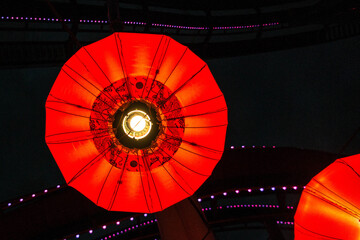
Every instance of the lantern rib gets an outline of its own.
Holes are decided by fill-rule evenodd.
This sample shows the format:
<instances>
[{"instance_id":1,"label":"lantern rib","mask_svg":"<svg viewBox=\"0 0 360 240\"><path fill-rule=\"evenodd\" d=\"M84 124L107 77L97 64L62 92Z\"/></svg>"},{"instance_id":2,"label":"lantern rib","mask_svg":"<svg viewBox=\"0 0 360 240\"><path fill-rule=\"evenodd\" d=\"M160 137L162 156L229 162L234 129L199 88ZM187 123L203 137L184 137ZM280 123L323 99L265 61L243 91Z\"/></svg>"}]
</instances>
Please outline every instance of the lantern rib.
<instances>
[{"instance_id":1,"label":"lantern rib","mask_svg":"<svg viewBox=\"0 0 360 240\"><path fill-rule=\"evenodd\" d=\"M146 175L146 182L145 180L143 181L147 183L148 191L149 194L148 195L150 206L151 209L154 209L153 201L151 192L151 188L148 174L147 168L144 164L144 171ZM140 170L141 172L140 158L141 158L138 153L137 151L137 157L139 165L139 170L140 168L139 172ZM144 188L145 190L145 185Z\"/></svg>"},{"instance_id":2,"label":"lantern rib","mask_svg":"<svg viewBox=\"0 0 360 240\"><path fill-rule=\"evenodd\" d=\"M117 184L115 188L116 189L113 194L112 199L110 202L109 210L111 210L116 199L118 191L120 187L120 185L122 182L122 178L124 174L126 166L126 165L129 155L126 155L126 156L123 167L122 167L120 176L118 182L117 180Z\"/></svg>"},{"instance_id":3,"label":"lantern rib","mask_svg":"<svg viewBox=\"0 0 360 240\"><path fill-rule=\"evenodd\" d=\"M164 36L163 34L160 40L156 50L151 64L148 72L146 80L144 86L148 85L147 84L148 79L154 63L158 52L164 37ZM143 98L143 95L146 87L144 87L141 95L141 98Z\"/></svg>"},{"instance_id":4,"label":"lantern rib","mask_svg":"<svg viewBox=\"0 0 360 240\"><path fill-rule=\"evenodd\" d=\"M88 80L76 71L67 65L65 63L65 66L69 68L71 70L76 74L86 81L88 83L98 90L99 92L103 92ZM91 91L86 88L72 77L72 76L63 69L62 69L71 79L82 87L87 91L93 95L95 97L97 97L97 95L93 94ZM117 100L113 99L109 94L108 96L106 92L102 93L107 97L108 97L110 101L111 101L117 105L119 106L116 101ZM101 99L100 100L108 106L111 107L109 104ZM91 74L90 71L89 73Z\"/></svg>"},{"instance_id":5,"label":"lantern rib","mask_svg":"<svg viewBox=\"0 0 360 240\"><path fill-rule=\"evenodd\" d=\"M143 153L143 157L141 157L145 166L145 163L148 169L149 170L153 185L154 185L155 190L160 206L161 210L163 209L159 194L154 180L152 173L150 170L150 168L149 164L146 160L145 158L144 160L145 155L144 151L142 151ZM149 188L150 190L150 187Z\"/></svg>"},{"instance_id":6,"label":"lantern rib","mask_svg":"<svg viewBox=\"0 0 360 240\"><path fill-rule=\"evenodd\" d=\"M125 81L126 86L128 91L129 97L131 100L132 98L132 96L131 89L128 82L127 72L126 67L124 62L121 58L121 55L124 58L122 50L122 47L121 40L118 33L116 34L115 35L115 41L118 53L119 59L123 74ZM119 40L120 48L119 50L119 48L118 43ZM117 40L118 38L118 41Z\"/></svg>"},{"instance_id":7,"label":"lantern rib","mask_svg":"<svg viewBox=\"0 0 360 240\"><path fill-rule=\"evenodd\" d=\"M168 118L167 121L180 119L183 118L187 118L200 116L212 114L221 112L226 111L227 111L227 108L221 108L223 109L219 109L214 111L203 113L190 115L177 117L173 118Z\"/></svg>"},{"instance_id":8,"label":"lantern rib","mask_svg":"<svg viewBox=\"0 0 360 240\"><path fill-rule=\"evenodd\" d=\"M212 151L221 153L223 152L222 150L218 150L211 148L201 145L200 145L196 143L192 142L182 139L182 143L183 142L190 144L190 145L198 147L208 149L206 150L210 150ZM172 137L174 136L165 133L165 135L170 136L168 137Z\"/></svg>"},{"instance_id":9,"label":"lantern rib","mask_svg":"<svg viewBox=\"0 0 360 240\"><path fill-rule=\"evenodd\" d=\"M96 204L98 204L101 194L108 178L114 166L112 164L110 168L110 169L103 183L101 188L97 199Z\"/></svg>"},{"instance_id":10,"label":"lantern rib","mask_svg":"<svg viewBox=\"0 0 360 240\"><path fill-rule=\"evenodd\" d=\"M167 112L162 113L161 115L164 115L172 112L178 110L184 109L184 108L196 105L210 101L218 98L224 96L222 95L222 94L215 97L210 98L202 101L191 104L177 108L171 110Z\"/></svg>"},{"instance_id":11,"label":"lantern rib","mask_svg":"<svg viewBox=\"0 0 360 240\"><path fill-rule=\"evenodd\" d=\"M67 114L74 116L85 118L90 119L90 118L89 116L79 115L81 114L76 114L68 112L53 108L46 106L46 108L51 110ZM105 121L102 119L95 119L94 117L94 120Z\"/></svg>"},{"instance_id":12,"label":"lantern rib","mask_svg":"<svg viewBox=\"0 0 360 240\"><path fill-rule=\"evenodd\" d=\"M194 190L186 180L181 176L176 169L176 168L173 167L171 163L169 163L170 165L173 169L177 175L177 176L181 178L181 180L183 180L186 185L186 186L190 188L190 190L194 192ZM174 176L174 181L182 188L183 188L175 179L175 178ZM188 194L190 196L192 195L189 193L184 189L184 192ZM165 166L158 160L163 167L165 168ZM164 157L165 156L161 153L159 153L160 155ZM169 172L169 174L173 179L173 177Z\"/></svg>"},{"instance_id":13,"label":"lantern rib","mask_svg":"<svg viewBox=\"0 0 360 240\"><path fill-rule=\"evenodd\" d=\"M108 147L103 151L97 155L83 167L74 175L68 183L69 184L74 181L80 176L84 173L90 168L104 156L105 156L105 154L111 150L111 145Z\"/></svg>"},{"instance_id":14,"label":"lantern rib","mask_svg":"<svg viewBox=\"0 0 360 240\"><path fill-rule=\"evenodd\" d=\"M89 132L93 130L90 129L85 130L73 131L68 132L64 132L53 134L47 135L44 137L48 138L60 135L70 134L84 132ZM96 129L99 130L108 130L106 129Z\"/></svg>"},{"instance_id":15,"label":"lantern rib","mask_svg":"<svg viewBox=\"0 0 360 240\"><path fill-rule=\"evenodd\" d=\"M51 103L51 102L55 103L59 103L64 104L71 106L77 107L78 108L87 110L97 112L95 113L99 113L99 114L105 121L106 119L103 115L103 114L98 111L93 110L89 108L76 104L70 103L63 100L64 101L59 101L49 100L46 102ZM108 117L110 116L108 115L104 115Z\"/></svg>"},{"instance_id":16,"label":"lantern rib","mask_svg":"<svg viewBox=\"0 0 360 240\"><path fill-rule=\"evenodd\" d=\"M174 181L184 192L190 196L192 195L187 191L184 188L175 178L167 169L164 165L160 160L157 160L165 170L168 174ZM192 191L193 191L193 190L187 182L183 179L179 173L178 174L176 170L173 166L173 169L181 178ZM155 154L152 149L153 154ZM164 155L160 153L163 157Z\"/></svg>"},{"instance_id":17,"label":"lantern rib","mask_svg":"<svg viewBox=\"0 0 360 240\"><path fill-rule=\"evenodd\" d=\"M217 159L202 155L203 154L199 154L184 148L180 146L179 147L179 148L184 150L185 151L192 153L192 154L200 156L211 160L216 160L217 162ZM175 146L177 146L171 143L172 142L167 141L164 139L159 137L159 139L171 145Z\"/></svg>"},{"instance_id":18,"label":"lantern rib","mask_svg":"<svg viewBox=\"0 0 360 240\"><path fill-rule=\"evenodd\" d=\"M210 175L200 173L196 171L191 169L178 161L172 156L170 156L167 152L160 148L159 148L162 152L163 150L163 152L177 163L187 169L197 174L205 177L209 177Z\"/></svg>"},{"instance_id":19,"label":"lantern rib","mask_svg":"<svg viewBox=\"0 0 360 240\"><path fill-rule=\"evenodd\" d=\"M141 172L140 165L141 164L138 164L138 168L139 174L140 179L143 192L146 204L148 211L149 212L151 212L149 208L148 201L146 195L144 186Z\"/></svg>"},{"instance_id":20,"label":"lantern rib","mask_svg":"<svg viewBox=\"0 0 360 240\"><path fill-rule=\"evenodd\" d=\"M359 213L344 206L339 202L332 198L327 195L324 194L320 192L315 190L316 189L310 188L313 189L314 194L313 195L317 192L321 193L324 197L335 204L339 205L342 208L346 211L347 211L351 212L351 213L357 217L355 218L360 218L360 217ZM343 200L345 202L349 204L353 207L359 211L360 211L360 210L357 206L352 203L348 201L344 198L340 196L335 192L325 186L320 182L317 179L313 178L313 180L326 189L332 193L336 196ZM352 213L352 212L356 212L354 213Z\"/></svg>"},{"instance_id":21,"label":"lantern rib","mask_svg":"<svg viewBox=\"0 0 360 240\"><path fill-rule=\"evenodd\" d=\"M189 48L185 48L185 50L179 59L177 63L176 63L174 67L167 78L164 82L163 84L159 89L154 98L155 99L156 99L158 95L164 87L165 86L167 82L170 77L181 61L188 49ZM153 103L153 100L152 101Z\"/></svg>"},{"instance_id":22,"label":"lantern rib","mask_svg":"<svg viewBox=\"0 0 360 240\"><path fill-rule=\"evenodd\" d=\"M310 230L306 228L295 222L295 224L299 226L301 228L307 231L319 236L324 237L324 240L331 240L329 239L338 240L343 240L343 239L332 237L318 233ZM307 235L309 235L308 233Z\"/></svg>"},{"instance_id":23,"label":"lantern rib","mask_svg":"<svg viewBox=\"0 0 360 240\"><path fill-rule=\"evenodd\" d=\"M359 219L359 214L352 210L346 207L342 204L330 197L318 191L314 190L310 190L310 187L306 187L308 188L304 191L311 195L335 207L341 211L355 218L355 219ZM342 198L341 198L341 199L345 200Z\"/></svg>"},{"instance_id":24,"label":"lantern rib","mask_svg":"<svg viewBox=\"0 0 360 240\"><path fill-rule=\"evenodd\" d=\"M160 105L156 107L159 108L160 108L170 99L178 92L184 87L198 74L207 66L207 64L203 64L205 65L193 75L180 86L167 97L163 102L159 104Z\"/></svg>"},{"instance_id":25,"label":"lantern rib","mask_svg":"<svg viewBox=\"0 0 360 240\"><path fill-rule=\"evenodd\" d=\"M86 48L87 47L83 47L83 48L93 61L99 69L103 74L110 84L114 90L120 98L123 102L124 100L119 93L118 93L110 80L103 70L96 61L90 53Z\"/></svg>"},{"instance_id":26,"label":"lantern rib","mask_svg":"<svg viewBox=\"0 0 360 240\"><path fill-rule=\"evenodd\" d=\"M98 136L94 136L93 134L89 135L89 137L85 136L77 137L79 138L62 139L55 141L52 142L50 141L46 143L51 144L64 144L78 142L85 141L93 139L102 138L107 136L107 131L104 131L96 134L106 134L104 135Z\"/></svg>"},{"instance_id":27,"label":"lantern rib","mask_svg":"<svg viewBox=\"0 0 360 240\"><path fill-rule=\"evenodd\" d=\"M344 165L348 167L360 178L360 174L351 166L346 162L342 160L337 160L336 163L344 164Z\"/></svg>"},{"instance_id":28,"label":"lantern rib","mask_svg":"<svg viewBox=\"0 0 360 240\"><path fill-rule=\"evenodd\" d=\"M163 52L160 57L159 62L157 65L154 77L151 84L148 92L145 98L146 99L147 99L153 87L153 85L159 72L162 65L163 61L165 57L171 40L170 38L167 38L166 37L164 46L166 46L165 50L163 50ZM143 90L142 97L145 89L145 88ZM167 41L167 45L166 43ZM149 72L150 74L150 71ZM149 78L149 75L148 76Z\"/></svg>"}]
</instances>

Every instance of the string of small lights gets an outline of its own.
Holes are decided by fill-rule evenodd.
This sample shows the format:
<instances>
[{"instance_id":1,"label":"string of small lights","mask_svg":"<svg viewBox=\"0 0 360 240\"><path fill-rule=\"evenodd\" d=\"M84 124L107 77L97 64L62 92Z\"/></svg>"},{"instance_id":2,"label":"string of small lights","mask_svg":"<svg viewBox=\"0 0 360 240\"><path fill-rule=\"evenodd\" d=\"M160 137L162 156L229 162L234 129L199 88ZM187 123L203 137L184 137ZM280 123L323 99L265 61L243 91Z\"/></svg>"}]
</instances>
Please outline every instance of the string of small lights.
<instances>
[{"instance_id":1,"label":"string of small lights","mask_svg":"<svg viewBox=\"0 0 360 240\"><path fill-rule=\"evenodd\" d=\"M264 27L271 27L276 26L281 24L278 22L268 22L270 23L256 24L248 24L232 26L218 26L214 27L198 26L189 26L169 24L155 23L151 23L151 26L154 27L171 28L175 29L198 30L210 30L208 29L217 30L225 30L244 29L248 29ZM60 18L38 17L18 16L1 16L0 19L3 21L15 21L38 22L54 23L59 22L74 22L74 20L67 18L62 19ZM91 19L79 19L78 22L82 24L107 24L108 22L107 20ZM121 21L125 25L134 25L143 26L148 25L148 23L139 21Z\"/></svg>"},{"instance_id":2,"label":"string of small lights","mask_svg":"<svg viewBox=\"0 0 360 240\"><path fill-rule=\"evenodd\" d=\"M232 145L231 144L230 149L264 149L269 148L267 149L271 148L274 149L277 147L275 146L264 146L266 145L258 146L253 145L251 146L247 146L243 145L239 147L237 147Z\"/></svg>"},{"instance_id":3,"label":"string of small lights","mask_svg":"<svg viewBox=\"0 0 360 240\"><path fill-rule=\"evenodd\" d=\"M246 188L233 189L225 191L214 193L210 195L203 196L196 201L201 202L208 200L213 200L220 197L220 198L229 197L242 193L246 194L271 192L278 191L296 191L305 188L305 186L291 186L286 185L282 186L270 186L266 187ZM57 186L50 188L45 189L39 192L28 195L6 202L1 203L1 208L6 209L10 208L42 196L60 189L66 187L66 185L57 185ZM104 225L92 228L85 231L78 232L65 237L64 239L79 238L85 234L92 234L97 229L106 230L109 225L119 226L121 222L133 222L135 218L136 218L142 215L137 214L133 216L104 224ZM276 209L281 207L279 205L269 204L232 204L230 205L220 205L216 207L216 210L230 209L235 208L269 208ZM117 232L112 234L117 234L115 235L123 234L129 231L136 230L137 228L151 224L157 221L152 214L144 214L142 217L150 219L137 224L132 225L134 226L127 227ZM293 225L293 222L283 221L277 221L277 224L286 225ZM214 210L210 207L205 207L201 209L204 212L208 212ZM295 206L285 206L289 210L293 210ZM111 234L110 235L103 239L111 238Z\"/></svg>"},{"instance_id":4,"label":"string of small lights","mask_svg":"<svg viewBox=\"0 0 360 240\"><path fill-rule=\"evenodd\" d=\"M305 186L268 186L270 187L248 188L241 188L234 190L234 189L222 192L218 192L211 195L204 196L196 200L199 202L209 201L219 198L230 197L241 193L248 194L252 194L257 192L261 193L279 191L297 191L301 189L305 188ZM205 213L215 210L218 211L222 211L228 209L251 209L255 208L272 209L280 209L280 206L275 204L227 204L225 205L219 205L214 209L210 207L203 207L201 210ZM129 232L156 222L155 216L152 214L144 214L142 217L149 218L149 220L140 223L133 224L124 228L124 227L111 233L112 234L103 232L106 237L103 236L100 240L107 240L122 234ZM125 223L130 223L135 220L135 218L139 219L139 216L142 216L138 214L126 219L110 222L105 225L97 228L97 231L102 230L100 229L106 230L108 226L116 226L120 225L120 222ZM92 228L91 230L79 232L65 237L64 239L68 240L78 238L87 234L92 234L96 228ZM293 222L283 221L278 220L276 224L283 225L293 225ZM284 207L290 211L294 210L294 206L289 205Z\"/></svg>"}]
</instances>

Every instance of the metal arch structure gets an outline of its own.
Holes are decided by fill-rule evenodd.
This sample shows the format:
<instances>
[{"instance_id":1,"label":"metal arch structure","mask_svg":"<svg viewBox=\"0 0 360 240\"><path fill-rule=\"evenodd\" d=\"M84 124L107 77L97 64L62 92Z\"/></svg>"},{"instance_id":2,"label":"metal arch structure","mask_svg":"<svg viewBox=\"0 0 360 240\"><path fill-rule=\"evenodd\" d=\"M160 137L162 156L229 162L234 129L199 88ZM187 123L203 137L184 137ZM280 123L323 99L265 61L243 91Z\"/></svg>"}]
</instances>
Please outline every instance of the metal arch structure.
<instances>
[{"instance_id":1,"label":"metal arch structure","mask_svg":"<svg viewBox=\"0 0 360 240\"><path fill-rule=\"evenodd\" d=\"M236 56L261 52L305 46L356 36L360 34L360 3L354 0L345 2L331 1L292 1L286 5L284 1L275 3L268 1L242 1L241 6L233 0L231 5L217 5L213 3L205 5L200 2L188 2L184 5L171 5L165 1L158 1L151 5L142 1L119 3L119 9L114 10L112 6L117 5L117 1L110 0L106 3L100 1L95 5L73 2L69 3L55 2L51 4L60 17L73 20L65 23L78 39L83 46L108 35L113 31L160 33L165 34L186 45L203 59ZM47 4L41 1L36 1L30 6L19 6L15 4L5 5L0 11L4 19L0 19L2 26L1 32L38 33L42 39L38 41L25 41L5 36L0 45L0 49L3 53L0 57L1 67L38 66L59 65L68 59L79 47L70 41L67 33L59 23L30 22L8 19L4 16L26 16L30 17L41 16L46 18L57 17ZM228 29L218 30L211 27L269 23L268 22L280 23L272 27L259 27L251 29ZM174 25L208 27L204 30L193 30L153 26L154 23ZM93 24L79 23L80 19L94 19L109 20L110 23ZM123 21L139 21L147 24L142 26L119 23L119 18ZM55 34L61 37L55 39L50 36Z\"/></svg>"},{"instance_id":2,"label":"metal arch structure","mask_svg":"<svg viewBox=\"0 0 360 240\"><path fill-rule=\"evenodd\" d=\"M70 187L63 187L57 190L22 203L17 199L13 200L14 206L1 205L0 229L4 239L53 239L74 238L77 233L83 234L88 233L89 229L100 229L103 237L110 235L102 232L102 227L110 222L114 224L119 220L134 217L134 224L140 224L142 217L138 214L119 212L110 212L96 206L79 193ZM221 193L218 197L210 200L210 206L218 206L228 198L233 199L238 194L229 192L228 196L222 196L223 190L252 187L278 186L282 184L295 185L304 185L319 171L340 156L316 151L288 148L251 148L229 149L225 151L222 159L207 182L196 192L196 196L209 196L215 192ZM293 231L292 225L281 226L277 224L277 220L292 221L295 213L296 205L291 209L286 208L286 202L292 197L300 198L301 190L287 192L280 189L275 194L279 208L268 208L246 209L236 208L217 210L205 212L209 226L215 233L245 229L261 229L267 232L271 239L286 239L282 233L287 230ZM154 239L159 233L157 227L151 226L127 235L122 235L120 239L131 239L141 234L146 239ZM247 163L243 167L235 163L240 159ZM264 193L254 191L255 200ZM124 227L120 225L117 229L114 229L115 233ZM248 196L245 190L241 196ZM260 172L259 166L263 166ZM311 169L306 166L312 165ZM293 174L288 174L290 170Z\"/></svg>"}]
</instances>

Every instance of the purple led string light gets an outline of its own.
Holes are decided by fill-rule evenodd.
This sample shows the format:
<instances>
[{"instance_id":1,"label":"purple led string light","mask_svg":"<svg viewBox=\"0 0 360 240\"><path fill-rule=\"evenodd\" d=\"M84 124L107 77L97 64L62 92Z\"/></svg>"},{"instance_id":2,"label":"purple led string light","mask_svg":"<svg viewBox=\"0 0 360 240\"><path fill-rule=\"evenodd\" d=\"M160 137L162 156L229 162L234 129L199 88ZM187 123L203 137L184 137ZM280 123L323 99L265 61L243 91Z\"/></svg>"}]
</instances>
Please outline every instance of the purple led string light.
<instances>
[{"instance_id":1,"label":"purple led string light","mask_svg":"<svg viewBox=\"0 0 360 240\"><path fill-rule=\"evenodd\" d=\"M241 192L241 191L251 193L255 191L263 192L266 190L275 191L276 189L281 190L285 188L285 190L296 190L302 187L300 186L279 186L273 187L250 188L231 190L223 192L220 192L216 194L210 195L210 199L215 199L215 196L219 196L223 195L223 197L227 197L229 193L234 192L237 194ZM234 204L236 205L231 205L217 206L216 209L219 210L237 208L260 208L279 209L280 207L279 205L265 204ZM143 226L146 226L157 221L156 219L152 220L145 221L139 224L135 224L129 227L125 228L120 231L116 233L116 235L123 234L136 229ZM200 209L204 212L208 212L214 210L210 207ZM73 237L87 232L84 232L76 233L66 237ZM107 224L109 225L113 224L120 225L120 220ZM136 216L140 216L138 215L131 217L127 219L129 221L134 221ZM114 233L102 239L109 239L114 236ZM198 201L201 202L208 197L206 196L198 199ZM293 210L295 206L285 206L289 210ZM291 225L291 222L286 222L280 223L281 221L277 224L284 224ZM101 229L105 230L107 229L107 225L103 225ZM90 229L91 230L87 230L89 234L92 234L94 230ZM148 214L144 213L143 216L148 218ZM126 221L126 219L121 220Z\"/></svg>"},{"instance_id":2,"label":"purple led string light","mask_svg":"<svg viewBox=\"0 0 360 240\"><path fill-rule=\"evenodd\" d=\"M301 188L305 188L305 185L304 187L298 186L278 186L276 187L268 187L250 188L245 188L233 190L229 190L224 192L219 192L211 195L203 196L203 197L198 199L199 202L203 201L204 199L209 198L214 199L216 195L217 196L223 195L224 197L228 196L229 193L233 193L238 194L241 192L253 193L256 192L261 192L263 193L267 191L273 191L280 190L280 189L284 191L289 190L295 191Z\"/></svg>"},{"instance_id":3,"label":"purple led string light","mask_svg":"<svg viewBox=\"0 0 360 240\"><path fill-rule=\"evenodd\" d=\"M29 21L46 22L62 22L60 21L68 22L72 22L72 20L68 18L61 19L57 18L35 17L27 17L21 16L23 17L13 16L1 16L1 20ZM267 27L279 25L279 22L270 22L272 23L256 24L247 25L229 26L224 26L212 27L213 30L223 30L244 29L264 27ZM160 27L177 29L196 30L206 30L210 29L209 27L197 26L188 26L169 24L156 23L152 23L151 26L156 27ZM80 19L79 22L81 23L104 24L108 24L108 20ZM122 23L126 25L136 25L143 26L148 24L146 22L134 21L123 21Z\"/></svg>"},{"instance_id":4,"label":"purple led string light","mask_svg":"<svg viewBox=\"0 0 360 240\"><path fill-rule=\"evenodd\" d=\"M251 149L249 148L256 149L260 149L271 148L275 149L277 147L275 146L270 146L268 147L264 145L260 146L254 146L256 145L248 146L243 145L239 148L246 149ZM230 149L235 149L238 147L236 147L232 145L231 144Z\"/></svg>"},{"instance_id":5,"label":"purple led string light","mask_svg":"<svg viewBox=\"0 0 360 240\"><path fill-rule=\"evenodd\" d=\"M224 208L228 208L226 209L233 208L268 208L277 209L281 207L279 205L263 204L234 204L236 205L231 205L219 206L215 209L219 209L222 210ZM213 209L211 208L202 208L203 213L204 212L206 211L210 211ZM295 208L292 206L286 206L286 208L291 210Z\"/></svg>"},{"instance_id":6,"label":"purple led string light","mask_svg":"<svg viewBox=\"0 0 360 240\"><path fill-rule=\"evenodd\" d=\"M294 222L290 221L277 221L277 224L284 225L294 225Z\"/></svg>"},{"instance_id":7,"label":"purple led string light","mask_svg":"<svg viewBox=\"0 0 360 240\"><path fill-rule=\"evenodd\" d=\"M153 223L157 222L157 219L151 219L153 220L146 221L139 224L133 225L123 229L118 232L110 234L106 237L100 239L106 240L116 236L117 235L124 234L130 231L136 230L137 228L149 225L149 224L153 224Z\"/></svg>"},{"instance_id":8,"label":"purple led string light","mask_svg":"<svg viewBox=\"0 0 360 240\"><path fill-rule=\"evenodd\" d=\"M274 22L270 23L248 25L230 26L214 27L212 28L215 30L225 30L240 29L257 28L262 27L260 26L264 27L273 26L279 25L279 22Z\"/></svg>"},{"instance_id":9,"label":"purple led string light","mask_svg":"<svg viewBox=\"0 0 360 240\"><path fill-rule=\"evenodd\" d=\"M1 208L8 208L16 205L19 204L26 202L35 198L36 197L38 197L48 193L48 192L52 192L56 190L61 188L61 185L57 185L57 186L50 189L45 189L42 191L35 194L36 193L34 193L30 195L24 196L17 199L13 199L12 201L6 203L2 203L0 204Z\"/></svg>"}]
</instances>

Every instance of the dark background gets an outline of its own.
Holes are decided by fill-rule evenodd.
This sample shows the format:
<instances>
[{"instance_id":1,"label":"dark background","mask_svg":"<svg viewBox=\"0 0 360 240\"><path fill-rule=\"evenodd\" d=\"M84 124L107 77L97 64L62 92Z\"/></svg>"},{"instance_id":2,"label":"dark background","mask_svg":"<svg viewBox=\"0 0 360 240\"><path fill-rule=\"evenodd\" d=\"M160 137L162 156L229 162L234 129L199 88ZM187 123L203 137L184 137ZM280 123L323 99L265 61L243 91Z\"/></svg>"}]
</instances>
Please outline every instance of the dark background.
<instances>
[{"instance_id":1,"label":"dark background","mask_svg":"<svg viewBox=\"0 0 360 240\"><path fill-rule=\"evenodd\" d=\"M123 31L167 34L186 46L206 61L227 101L229 122L226 141L226 153L211 177L203 189L204 194L209 186L219 191L232 186L226 174L228 169L232 177L248 187L252 184L263 184L270 179L279 184L294 184L280 180L298 179L296 183L304 184L335 157L326 153L350 155L360 153L360 10L358 1L323 0L307 1L263 1L259 0L239 1L187 1L176 2L156 0L150 1L120 1L120 21L146 21L150 27L152 23L176 24L187 26L229 26L259 23L278 23L275 27L243 30L193 31L177 31L166 28L142 28L134 26L118 26L112 21L113 28ZM45 100L63 64L78 48L75 41L69 35L69 30L81 44L85 45L108 36L112 33L110 24L75 24L80 19L115 19L119 17L105 4L117 1L58 0L50 1L56 12L44 1L28 1L25 5L14 1L4 1L0 3L0 16L58 17L71 18L74 22L66 24L67 29L59 23L21 22L0 19L0 105L1 109L0 160L0 203L35 192L39 192L65 182L45 142ZM66 195L61 192L34 203L34 212L43 210L38 218L49 217L43 207L59 203L58 196L65 200L63 208L72 206L66 199L84 198L72 190L65 190ZM266 229L246 229L241 233L217 233L223 239L240 236L265 237ZM64 230L57 235L70 234L88 227L77 224L69 228L56 225L57 218L53 217L50 226ZM9 213L3 220L11 219L19 223L23 208ZM79 208L78 218L82 220L87 219L80 212L86 215L88 207ZM48 232L41 228L33 230L34 236L40 233L46 238ZM241 152L242 146L251 147L256 145L255 151ZM65 210L58 216L72 215ZM31 219L31 210L23 215ZM240 149L231 152L230 145ZM256 151L266 146L265 152ZM272 152L273 145L280 151ZM15 226L9 233L17 231ZM301 167L303 172L295 171ZM288 231L292 237L293 230Z\"/></svg>"}]
</instances>

